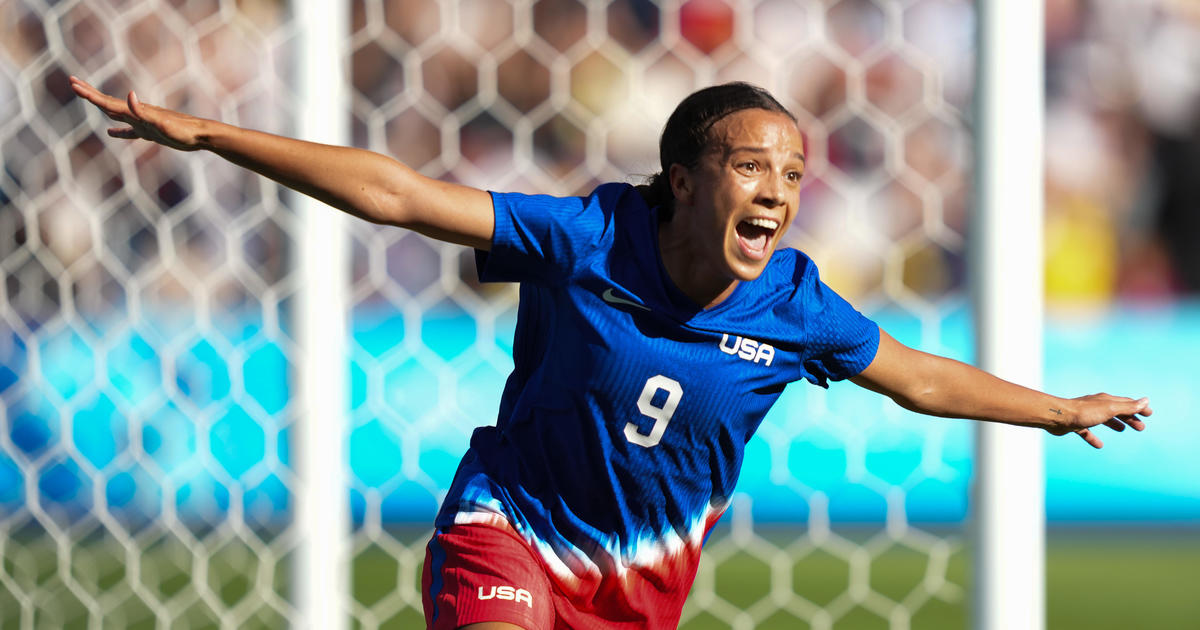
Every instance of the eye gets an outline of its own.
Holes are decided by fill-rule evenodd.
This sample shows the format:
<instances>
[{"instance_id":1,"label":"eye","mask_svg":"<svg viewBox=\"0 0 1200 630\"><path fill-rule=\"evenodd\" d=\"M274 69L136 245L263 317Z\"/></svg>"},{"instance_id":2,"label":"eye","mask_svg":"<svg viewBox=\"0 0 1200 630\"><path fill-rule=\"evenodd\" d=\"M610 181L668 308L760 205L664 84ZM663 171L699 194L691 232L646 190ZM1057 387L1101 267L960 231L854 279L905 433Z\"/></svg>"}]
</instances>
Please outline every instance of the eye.
<instances>
[{"instance_id":1,"label":"eye","mask_svg":"<svg viewBox=\"0 0 1200 630\"><path fill-rule=\"evenodd\" d=\"M788 171L785 176L789 182L796 183L800 182L803 176L803 172L799 171Z\"/></svg>"},{"instance_id":2,"label":"eye","mask_svg":"<svg viewBox=\"0 0 1200 630\"><path fill-rule=\"evenodd\" d=\"M738 164L736 168L745 171L749 173L753 173L758 172L759 168L757 163L752 161L746 161Z\"/></svg>"}]
</instances>

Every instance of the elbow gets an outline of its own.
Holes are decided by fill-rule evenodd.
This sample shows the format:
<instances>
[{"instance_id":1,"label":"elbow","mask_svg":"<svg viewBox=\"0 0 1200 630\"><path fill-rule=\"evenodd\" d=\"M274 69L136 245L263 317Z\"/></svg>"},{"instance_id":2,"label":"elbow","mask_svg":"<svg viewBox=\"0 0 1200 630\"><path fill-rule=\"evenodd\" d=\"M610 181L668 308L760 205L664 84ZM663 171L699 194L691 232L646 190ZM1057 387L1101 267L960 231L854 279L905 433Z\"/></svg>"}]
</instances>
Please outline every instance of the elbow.
<instances>
[{"instance_id":1,"label":"elbow","mask_svg":"<svg viewBox=\"0 0 1200 630\"><path fill-rule=\"evenodd\" d=\"M358 198L356 214L366 220L379 225L392 225L402 227L410 227L414 221L410 207L405 195L401 192L391 187L376 185L365 184L360 187Z\"/></svg>"},{"instance_id":2,"label":"elbow","mask_svg":"<svg viewBox=\"0 0 1200 630\"><path fill-rule=\"evenodd\" d=\"M892 397L892 399L897 405L906 410L918 413L927 414L928 412L925 407L918 403L916 399L898 395Z\"/></svg>"},{"instance_id":3,"label":"elbow","mask_svg":"<svg viewBox=\"0 0 1200 630\"><path fill-rule=\"evenodd\" d=\"M939 392L934 383L919 383L902 392L897 392L892 398L894 402L904 409L918 413L929 415L943 415L942 407L939 403L940 399Z\"/></svg>"},{"instance_id":4,"label":"elbow","mask_svg":"<svg viewBox=\"0 0 1200 630\"><path fill-rule=\"evenodd\" d=\"M395 160L380 156L359 184L354 202L355 214L373 223L410 228L420 220L416 215L414 199L417 195L419 175Z\"/></svg>"}]
</instances>

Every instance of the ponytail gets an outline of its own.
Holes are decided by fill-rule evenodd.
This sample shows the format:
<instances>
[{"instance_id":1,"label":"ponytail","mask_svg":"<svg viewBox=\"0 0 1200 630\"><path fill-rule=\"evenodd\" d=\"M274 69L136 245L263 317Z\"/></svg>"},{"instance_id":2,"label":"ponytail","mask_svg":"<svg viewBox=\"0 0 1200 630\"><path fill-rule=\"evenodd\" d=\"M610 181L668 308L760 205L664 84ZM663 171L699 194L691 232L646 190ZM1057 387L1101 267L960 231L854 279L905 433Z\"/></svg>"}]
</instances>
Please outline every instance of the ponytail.
<instances>
[{"instance_id":1,"label":"ponytail","mask_svg":"<svg viewBox=\"0 0 1200 630\"><path fill-rule=\"evenodd\" d=\"M659 172L648 179L645 185L639 186L638 189L647 205L652 208L658 207L660 220L670 220L674 210L674 198L667 173Z\"/></svg>"}]
</instances>

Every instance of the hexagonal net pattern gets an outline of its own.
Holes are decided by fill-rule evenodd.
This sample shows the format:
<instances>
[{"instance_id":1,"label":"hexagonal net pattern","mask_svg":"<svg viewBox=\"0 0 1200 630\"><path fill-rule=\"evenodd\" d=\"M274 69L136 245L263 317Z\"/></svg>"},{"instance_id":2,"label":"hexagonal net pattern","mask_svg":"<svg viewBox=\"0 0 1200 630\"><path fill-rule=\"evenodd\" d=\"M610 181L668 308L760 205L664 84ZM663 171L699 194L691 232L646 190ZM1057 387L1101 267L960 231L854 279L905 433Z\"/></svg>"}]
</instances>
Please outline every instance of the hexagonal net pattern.
<instances>
[{"instance_id":1,"label":"hexagonal net pattern","mask_svg":"<svg viewBox=\"0 0 1200 630\"><path fill-rule=\"evenodd\" d=\"M300 106L291 89L297 32L283 0L10 0L0 5L0 263L6 279L0 294L0 626L286 626L298 622L288 586L296 540L290 512L297 485L287 448L296 414L288 386L299 351L292 336L292 299L300 282L291 259L299 228L288 193L209 154L188 155L102 137L108 123L73 100L65 77L76 74L114 94L136 87L142 100L285 135ZM785 242L813 256L827 282L901 340L937 353L962 354L965 338L962 259L970 147L965 122L973 54L971 4L963 0L538 0L351 0L350 60L352 143L389 154L429 175L494 190L578 195L607 180L640 181L657 171L657 134L676 103L692 90L718 81L746 80L768 88L799 117L809 150L801 211ZM963 625L961 544L970 445L965 424L921 419L849 384L831 388L789 387L752 441L732 507L710 542L682 621L686 628L898 628ZM475 426L492 423L511 360L516 288L477 283L470 251L357 221L351 225L348 447L353 535L349 613L358 627L420 627L419 572L434 513Z\"/></svg>"},{"instance_id":2,"label":"hexagonal net pattern","mask_svg":"<svg viewBox=\"0 0 1200 630\"><path fill-rule=\"evenodd\" d=\"M295 221L274 184L206 155L182 156L146 143L125 144L104 137L109 121L84 109L65 82L72 73L118 95L135 86L148 101L260 128L286 133L290 38L287 7L271 2L14 2L0 3L0 102L5 113L0 124L0 261L6 281L0 299L0 419L0 558L0 627L284 626L294 611L288 599L290 489L294 484L286 448L291 420L287 376L294 352L286 309L296 281L288 274Z\"/></svg>"}]
</instances>

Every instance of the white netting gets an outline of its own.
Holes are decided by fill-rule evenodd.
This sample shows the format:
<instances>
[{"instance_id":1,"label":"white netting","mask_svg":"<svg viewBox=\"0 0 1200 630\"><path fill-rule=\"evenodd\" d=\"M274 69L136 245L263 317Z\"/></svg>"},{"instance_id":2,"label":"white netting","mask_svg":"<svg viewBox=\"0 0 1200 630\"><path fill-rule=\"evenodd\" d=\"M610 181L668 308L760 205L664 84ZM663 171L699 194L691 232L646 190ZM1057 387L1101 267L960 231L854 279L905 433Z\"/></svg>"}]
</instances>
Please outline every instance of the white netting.
<instances>
[{"instance_id":1,"label":"white netting","mask_svg":"<svg viewBox=\"0 0 1200 630\"><path fill-rule=\"evenodd\" d=\"M3 391L2 465L11 471L1 523L4 569L0 576L0 625L6 627L283 626L293 610L287 598L287 503L293 475L285 464L288 415L287 367L292 351L285 324L286 300L293 290L287 267L293 217L281 202L278 187L209 156L181 156L148 144L127 145L104 138L104 122L76 102L65 80L76 73L117 94L135 85L147 100L270 130L287 132L286 73L289 43L285 8L277 3L5 2L0 7L3 38L0 90L7 114L0 126L4 171L0 254L7 281L2 303L4 362L17 376Z\"/></svg>"},{"instance_id":2,"label":"white netting","mask_svg":"<svg viewBox=\"0 0 1200 630\"><path fill-rule=\"evenodd\" d=\"M287 382L296 355L288 311L298 282L289 260L298 227L279 187L207 155L188 155L103 138L107 122L72 99L65 77L75 73L116 94L135 86L143 100L283 134L300 106L291 97L294 32L288 4L280 1L110 0L0 2L0 203L0 265L7 280L0 298L0 420L0 626L282 625L297 621L287 585L296 540L289 522L294 487L286 446L294 418ZM802 209L788 240L817 259L826 280L903 340L940 353L962 350L962 238L970 146L962 120L970 86L972 9L965 0L807 2L734 0L580 2L361 0L352 2L351 64L353 143L395 156L427 174L491 189L575 195L605 180L638 181L656 169L657 133L676 102L695 88L720 80L750 80L770 89L799 116L810 150ZM750 446L738 498L710 545L684 619L685 627L920 627L924 624L962 625L962 567L956 530L965 510L968 439L965 425L921 420L848 384L832 388L791 387ZM419 568L432 515L474 426L492 422L510 358L516 291L477 284L469 251L355 221L352 242L349 444L354 531L350 612L360 626L420 627Z\"/></svg>"}]
</instances>

